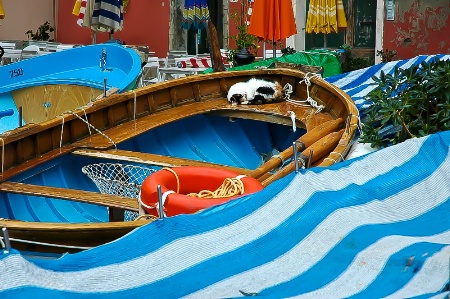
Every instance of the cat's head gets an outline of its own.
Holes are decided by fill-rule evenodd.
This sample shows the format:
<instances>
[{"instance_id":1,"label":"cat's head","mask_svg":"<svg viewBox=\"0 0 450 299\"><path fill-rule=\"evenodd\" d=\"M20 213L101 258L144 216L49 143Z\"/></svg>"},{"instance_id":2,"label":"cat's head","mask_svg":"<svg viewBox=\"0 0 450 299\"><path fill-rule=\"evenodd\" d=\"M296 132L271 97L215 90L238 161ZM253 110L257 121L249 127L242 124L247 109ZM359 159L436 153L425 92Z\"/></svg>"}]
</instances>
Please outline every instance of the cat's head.
<instances>
[{"instance_id":1,"label":"cat's head","mask_svg":"<svg viewBox=\"0 0 450 299\"><path fill-rule=\"evenodd\" d=\"M247 99L248 93L248 88L244 82L240 82L231 86L227 97L228 101L233 105L243 104L247 104L248 102L248 97Z\"/></svg>"}]
</instances>

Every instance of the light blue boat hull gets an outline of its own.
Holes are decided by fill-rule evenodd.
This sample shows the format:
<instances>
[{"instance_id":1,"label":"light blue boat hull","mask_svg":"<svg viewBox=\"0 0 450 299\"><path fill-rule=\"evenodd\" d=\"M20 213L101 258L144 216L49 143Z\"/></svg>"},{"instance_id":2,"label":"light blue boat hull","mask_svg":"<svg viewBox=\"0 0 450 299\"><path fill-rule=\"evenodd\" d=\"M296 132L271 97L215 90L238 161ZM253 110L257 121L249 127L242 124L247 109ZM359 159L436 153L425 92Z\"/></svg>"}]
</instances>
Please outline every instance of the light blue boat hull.
<instances>
[{"instance_id":1,"label":"light blue boat hull","mask_svg":"<svg viewBox=\"0 0 450 299\"><path fill-rule=\"evenodd\" d=\"M86 104L100 95L106 90L115 89L120 93L134 88L141 71L141 59L135 50L116 44L97 44L88 46L76 47L71 49L35 57L0 67L0 112L11 108L15 113L11 116L0 118L0 133L19 127L19 106L27 106L31 111L27 112L33 123L33 116L40 120L44 117L47 121L48 117L41 115L48 111L40 111L42 107L47 108L58 105L60 101L65 101L68 94L74 97L79 97L77 92L71 92L71 88L85 87L95 91L95 93L89 94L89 98L76 101L62 105L66 109L75 109ZM48 93L49 99L45 98L48 92L44 91L43 99L40 95L36 104L32 93L39 93L33 87L45 87L48 86L61 86L61 95L54 91ZM18 99L20 91L22 99L24 94L31 99L26 101ZM54 111L50 118L56 116ZM27 122L24 117L22 124ZM104 57L103 64L100 59ZM30 113L38 114L30 116ZM58 113L65 112L57 110Z\"/></svg>"}]
</instances>

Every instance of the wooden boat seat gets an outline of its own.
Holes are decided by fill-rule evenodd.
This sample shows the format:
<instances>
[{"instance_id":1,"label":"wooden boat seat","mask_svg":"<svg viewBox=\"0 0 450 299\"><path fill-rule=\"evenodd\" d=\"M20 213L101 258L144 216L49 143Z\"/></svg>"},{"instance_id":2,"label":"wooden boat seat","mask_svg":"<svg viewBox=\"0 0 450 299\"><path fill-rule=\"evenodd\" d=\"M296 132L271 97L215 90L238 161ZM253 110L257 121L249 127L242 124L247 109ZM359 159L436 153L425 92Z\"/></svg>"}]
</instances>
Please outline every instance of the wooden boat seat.
<instances>
[{"instance_id":1,"label":"wooden boat seat","mask_svg":"<svg viewBox=\"0 0 450 299\"><path fill-rule=\"evenodd\" d=\"M225 115L231 117L244 118L270 122L286 125L292 125L292 121L290 117L290 111L294 112L296 116L296 126L308 129L335 118L331 115L324 113L314 114L315 110L311 107L301 106L286 103L255 105L239 105L233 106L224 98L219 98L201 102L197 102L172 108L170 114L165 111L158 112L106 130L102 132L107 136L115 143L120 143L134 137L151 129L158 127L167 123L199 114L206 113L221 115ZM74 147L83 148L107 149L114 146L109 139L99 133L89 138L83 139L73 144ZM173 118L176 114L176 119Z\"/></svg>"},{"instance_id":2,"label":"wooden boat seat","mask_svg":"<svg viewBox=\"0 0 450 299\"><path fill-rule=\"evenodd\" d=\"M115 160L120 161L124 161L143 164L146 165L153 165L163 167L192 166L201 166L214 167L231 170L246 175L250 175L251 171L247 169L212 163L180 158L164 156L155 154L113 149L103 151L88 149L81 149L73 152L74 155L86 156L98 158Z\"/></svg>"},{"instance_id":3,"label":"wooden boat seat","mask_svg":"<svg viewBox=\"0 0 450 299\"><path fill-rule=\"evenodd\" d=\"M6 192L34 196L38 196L55 198L75 201L123 209L134 211L138 212L138 204L137 200L131 198L120 196L87 191L53 187L20 183L8 181L0 184L0 192Z\"/></svg>"}]
</instances>

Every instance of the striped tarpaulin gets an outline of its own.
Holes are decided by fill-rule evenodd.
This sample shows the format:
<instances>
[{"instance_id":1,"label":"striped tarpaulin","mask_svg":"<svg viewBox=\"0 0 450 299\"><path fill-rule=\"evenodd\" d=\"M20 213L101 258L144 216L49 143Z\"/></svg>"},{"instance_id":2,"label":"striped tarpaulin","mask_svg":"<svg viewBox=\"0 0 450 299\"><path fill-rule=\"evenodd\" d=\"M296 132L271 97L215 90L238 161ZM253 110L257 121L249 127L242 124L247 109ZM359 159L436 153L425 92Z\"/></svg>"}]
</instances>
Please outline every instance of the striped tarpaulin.
<instances>
[{"instance_id":1,"label":"striped tarpaulin","mask_svg":"<svg viewBox=\"0 0 450 299\"><path fill-rule=\"evenodd\" d=\"M375 88L375 86L370 84L374 83L373 76L379 76L382 70L387 74L393 74L395 68L407 69L414 65L418 65L423 62L429 62L435 59L446 60L450 60L450 55L440 54L436 55L421 55L410 59L400 60L374 65L374 66L326 78L325 80L337 86L348 94L355 102L360 111L364 110L368 104L364 98L369 92Z\"/></svg>"},{"instance_id":2,"label":"striped tarpaulin","mask_svg":"<svg viewBox=\"0 0 450 299\"><path fill-rule=\"evenodd\" d=\"M248 296L271 298L297 297L302 298L446 298L449 294L450 221L449 217L450 203L450 131L412 140L325 168L311 168L278 180L260 192L193 215L182 215L151 223L114 242L76 254L66 255L57 260L28 260L16 251L0 256L0 296L7 298L51 297L70 298L85 298L95 296L103 298L157 297L164 298L232 298ZM351 78L350 73L334 81ZM345 86L352 86L351 80Z\"/></svg>"}]
</instances>

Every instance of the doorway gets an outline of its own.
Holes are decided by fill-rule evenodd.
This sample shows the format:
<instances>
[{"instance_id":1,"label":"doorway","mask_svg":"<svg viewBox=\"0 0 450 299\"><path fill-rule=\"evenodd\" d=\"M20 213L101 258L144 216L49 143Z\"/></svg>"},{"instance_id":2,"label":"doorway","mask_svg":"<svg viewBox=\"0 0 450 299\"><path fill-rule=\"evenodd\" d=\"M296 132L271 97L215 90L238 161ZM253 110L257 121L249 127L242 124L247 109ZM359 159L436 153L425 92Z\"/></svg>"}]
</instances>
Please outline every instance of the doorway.
<instances>
[{"instance_id":1,"label":"doorway","mask_svg":"<svg viewBox=\"0 0 450 299\"><path fill-rule=\"evenodd\" d=\"M209 53L210 51L208 42L206 29L199 30L192 28L190 28L187 33L187 51L189 55L193 55L200 54ZM215 25L219 42L220 47L223 48L223 0L207 0L208 7L210 15L211 22ZM197 45L198 47L198 54L197 51Z\"/></svg>"},{"instance_id":2,"label":"doorway","mask_svg":"<svg viewBox=\"0 0 450 299\"><path fill-rule=\"evenodd\" d=\"M377 0L343 0L344 7L346 12L347 22L348 26L346 30L343 30L338 33L334 33L326 35L327 41L327 48L332 49L338 48L344 44L350 45L353 49L352 54L359 57L374 57L375 53L376 29L376 18ZM305 34L305 49L308 50L316 48L323 48L324 44L324 34ZM309 5L310 0L306 0L306 13L308 13Z\"/></svg>"}]
</instances>

